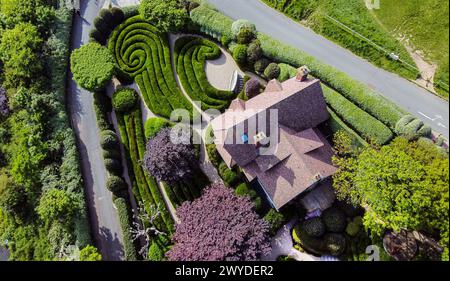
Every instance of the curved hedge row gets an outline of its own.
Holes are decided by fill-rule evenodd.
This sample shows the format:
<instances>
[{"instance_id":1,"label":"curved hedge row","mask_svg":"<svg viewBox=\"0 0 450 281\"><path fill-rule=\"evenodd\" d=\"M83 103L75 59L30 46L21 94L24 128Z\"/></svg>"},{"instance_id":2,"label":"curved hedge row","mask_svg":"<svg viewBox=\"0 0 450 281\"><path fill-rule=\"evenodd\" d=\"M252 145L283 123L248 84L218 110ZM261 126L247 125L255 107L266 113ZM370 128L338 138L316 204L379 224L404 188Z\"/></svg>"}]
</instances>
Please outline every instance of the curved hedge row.
<instances>
[{"instance_id":1,"label":"curved hedge row","mask_svg":"<svg viewBox=\"0 0 450 281\"><path fill-rule=\"evenodd\" d=\"M109 48L114 55L117 67L117 75L120 81L131 83L134 79L138 85L142 93L143 98L147 106L154 113L169 118L173 109L186 109L192 112L192 105L183 95L177 85L172 71L169 44L166 36L158 31L154 26L140 18L140 16L135 16L128 19L117 27L111 35L109 42Z\"/></svg>"},{"instance_id":2,"label":"curved hedge row","mask_svg":"<svg viewBox=\"0 0 450 281\"><path fill-rule=\"evenodd\" d=\"M217 59L221 54L220 48L210 41L202 38L194 37L182 37L175 42L174 61L176 65L176 69L184 89L193 101L202 101L202 110L212 109L225 110L229 105L231 100L235 98L235 94L230 91L224 91L216 89L208 82L205 70L205 66L206 60L210 60Z\"/></svg>"}]
</instances>

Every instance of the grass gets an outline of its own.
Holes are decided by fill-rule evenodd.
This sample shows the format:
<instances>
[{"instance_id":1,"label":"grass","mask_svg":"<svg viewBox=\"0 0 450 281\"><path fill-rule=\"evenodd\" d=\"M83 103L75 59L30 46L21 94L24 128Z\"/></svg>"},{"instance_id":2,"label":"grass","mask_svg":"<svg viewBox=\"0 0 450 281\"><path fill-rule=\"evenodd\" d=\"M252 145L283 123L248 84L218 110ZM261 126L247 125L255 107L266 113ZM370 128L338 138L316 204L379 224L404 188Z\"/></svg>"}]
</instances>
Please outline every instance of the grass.
<instances>
[{"instance_id":1,"label":"grass","mask_svg":"<svg viewBox=\"0 0 450 281\"><path fill-rule=\"evenodd\" d=\"M379 9L373 11L376 17L386 28L393 36L404 36L414 48L419 50L424 54L426 59L438 66L434 82L437 83L439 94L448 98L449 70L449 2L438 0L424 0L420 1L382 1ZM442 85L441 81L448 86Z\"/></svg>"},{"instance_id":2,"label":"grass","mask_svg":"<svg viewBox=\"0 0 450 281\"><path fill-rule=\"evenodd\" d=\"M186 109L192 112L192 105L186 98L178 87L173 74L169 44L167 34L160 33L154 26L140 18L140 16L135 16L128 19L114 30L109 41L109 48L115 57L117 68L117 75L120 81L131 82L134 80L138 85L141 91L145 103L152 112L163 117L169 118L173 110L178 109Z\"/></svg>"},{"instance_id":3,"label":"grass","mask_svg":"<svg viewBox=\"0 0 450 281\"><path fill-rule=\"evenodd\" d=\"M221 54L220 48L212 42L208 40L196 37L182 37L176 41L175 48L174 59L179 77L184 89L193 101L202 101L202 110L215 109L222 111L228 108L231 101L236 95L230 91L224 91L216 89L208 82L205 70L205 66L206 60L213 60L219 58Z\"/></svg>"},{"instance_id":4,"label":"grass","mask_svg":"<svg viewBox=\"0 0 450 281\"><path fill-rule=\"evenodd\" d=\"M318 33L346 48L376 65L389 71L393 72L410 79L415 79L419 73L398 62L392 60L383 52L363 38L349 31L324 15L327 15L337 20L390 52L393 52L400 55L401 59L411 65L415 65L404 46L396 39L381 25L376 21L374 17L366 7L363 0L315 0L311 1L301 0L262 0L268 5L284 13L295 20L300 21L308 26ZM388 1L391 2L400 2L398 1Z\"/></svg>"}]
</instances>

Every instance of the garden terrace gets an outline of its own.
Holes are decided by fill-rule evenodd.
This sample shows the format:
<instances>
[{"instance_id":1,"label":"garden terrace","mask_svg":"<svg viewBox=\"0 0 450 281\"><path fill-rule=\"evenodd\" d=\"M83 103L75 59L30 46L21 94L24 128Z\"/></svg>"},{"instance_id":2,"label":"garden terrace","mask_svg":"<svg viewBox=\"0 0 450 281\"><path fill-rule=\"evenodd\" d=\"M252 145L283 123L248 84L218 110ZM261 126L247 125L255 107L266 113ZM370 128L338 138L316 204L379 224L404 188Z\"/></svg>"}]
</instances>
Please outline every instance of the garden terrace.
<instances>
[{"instance_id":1,"label":"garden terrace","mask_svg":"<svg viewBox=\"0 0 450 281\"><path fill-rule=\"evenodd\" d=\"M166 34L162 34L151 24L145 21L139 16L135 16L128 19L114 30L109 41L109 48L114 55L117 66L117 75L120 80L128 82L135 81L139 87L146 105L152 112L158 115L169 118L172 111L180 108L192 111L192 106L188 100L184 97L177 85L173 73L169 45Z\"/></svg>"},{"instance_id":2,"label":"garden terrace","mask_svg":"<svg viewBox=\"0 0 450 281\"><path fill-rule=\"evenodd\" d=\"M213 60L219 58L221 54L220 48L211 41L201 38L188 36L178 39L175 44L174 59L176 69L183 87L192 100L202 102L202 110L215 109L222 111L228 108L231 101L236 95L230 91L224 91L216 89L208 82L205 70L205 66L206 60Z\"/></svg>"},{"instance_id":3,"label":"garden terrace","mask_svg":"<svg viewBox=\"0 0 450 281\"><path fill-rule=\"evenodd\" d=\"M169 213L164 201L163 197L158 187L156 180L147 174L144 170L141 164L141 159L143 159L145 152L145 139L143 129L142 118L140 107L130 113L120 113L116 112L117 119L121 140L124 146L127 160L128 162L129 173L134 195L138 202L142 203L146 211L150 214L152 205L159 208L162 216L156 220L155 224L159 229L172 233L174 226L173 220Z\"/></svg>"}]
</instances>

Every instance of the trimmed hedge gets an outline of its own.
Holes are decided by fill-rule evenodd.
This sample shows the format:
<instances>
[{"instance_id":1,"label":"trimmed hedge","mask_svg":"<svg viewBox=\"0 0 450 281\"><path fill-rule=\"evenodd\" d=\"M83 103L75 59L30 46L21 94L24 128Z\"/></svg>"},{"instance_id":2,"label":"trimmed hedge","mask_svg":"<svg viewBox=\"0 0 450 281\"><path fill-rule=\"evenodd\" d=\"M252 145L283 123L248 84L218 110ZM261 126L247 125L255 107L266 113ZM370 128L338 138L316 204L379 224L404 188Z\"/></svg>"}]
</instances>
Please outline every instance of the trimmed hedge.
<instances>
[{"instance_id":1,"label":"trimmed hedge","mask_svg":"<svg viewBox=\"0 0 450 281\"><path fill-rule=\"evenodd\" d=\"M316 237L320 237L324 235L326 231L326 230L325 226L320 217L314 217L303 222L302 226L304 230L309 236Z\"/></svg>"},{"instance_id":2,"label":"trimmed hedge","mask_svg":"<svg viewBox=\"0 0 450 281\"><path fill-rule=\"evenodd\" d=\"M104 163L106 168L111 174L119 176L122 175L123 171L123 169L121 161L117 159L109 158L104 158Z\"/></svg>"},{"instance_id":3,"label":"trimmed hedge","mask_svg":"<svg viewBox=\"0 0 450 281\"><path fill-rule=\"evenodd\" d=\"M262 50L260 46L260 44L256 39L255 41L249 44L247 51L247 63L253 66L262 56Z\"/></svg>"},{"instance_id":4,"label":"trimmed hedge","mask_svg":"<svg viewBox=\"0 0 450 281\"><path fill-rule=\"evenodd\" d=\"M231 187L237 184L241 178L239 174L232 170L228 168L228 167L225 162L222 161L219 165L218 170L220 176L223 180L227 186L231 186Z\"/></svg>"},{"instance_id":5,"label":"trimmed hedge","mask_svg":"<svg viewBox=\"0 0 450 281\"><path fill-rule=\"evenodd\" d=\"M130 111L134 109L137 105L137 103L138 99L137 94L134 89L128 88L121 88L116 91L113 95L112 100L112 104L116 112L120 112L125 113Z\"/></svg>"},{"instance_id":6,"label":"trimmed hedge","mask_svg":"<svg viewBox=\"0 0 450 281\"><path fill-rule=\"evenodd\" d=\"M345 214L339 209L334 207L330 207L324 211L322 215L322 219L328 231L333 232L339 233L344 231L347 225L346 218Z\"/></svg>"},{"instance_id":7,"label":"trimmed hedge","mask_svg":"<svg viewBox=\"0 0 450 281\"><path fill-rule=\"evenodd\" d=\"M256 34L256 27L254 24L247 20L243 19L239 19L235 21L234 21L231 26L231 31L234 37L237 38L242 30L245 29L249 30L251 33Z\"/></svg>"},{"instance_id":8,"label":"trimmed hedge","mask_svg":"<svg viewBox=\"0 0 450 281\"><path fill-rule=\"evenodd\" d=\"M382 145L388 143L394 136L391 130L381 122L360 108L338 93L324 86L323 91L326 102L335 112L343 120L363 137L376 143Z\"/></svg>"},{"instance_id":9,"label":"trimmed hedge","mask_svg":"<svg viewBox=\"0 0 450 281\"><path fill-rule=\"evenodd\" d=\"M318 255L322 255L327 254L328 251L326 245L323 240L322 238L318 238L314 237L308 235L301 225L296 225L292 231L292 235L294 242L300 244L302 248L311 253Z\"/></svg>"},{"instance_id":10,"label":"trimmed hedge","mask_svg":"<svg viewBox=\"0 0 450 281\"><path fill-rule=\"evenodd\" d=\"M162 118L156 117L152 117L154 118L150 118L146 121L145 126L144 132L146 139L152 138L153 137L163 128L172 126L172 123L168 120Z\"/></svg>"},{"instance_id":11,"label":"trimmed hedge","mask_svg":"<svg viewBox=\"0 0 450 281\"><path fill-rule=\"evenodd\" d=\"M324 237L324 242L327 249L330 253L331 255L336 256L340 256L345 251L346 245L346 241L345 237L341 234L333 233L327 233Z\"/></svg>"},{"instance_id":12,"label":"trimmed hedge","mask_svg":"<svg viewBox=\"0 0 450 281\"><path fill-rule=\"evenodd\" d=\"M275 78L279 77L280 73L280 67L275 63L270 63L266 68L264 71L264 76L269 80L275 79Z\"/></svg>"},{"instance_id":13,"label":"trimmed hedge","mask_svg":"<svg viewBox=\"0 0 450 281\"><path fill-rule=\"evenodd\" d=\"M124 248L125 258L128 261L137 261L137 255L136 251L130 231L131 229L131 221L130 214L126 200L122 198L118 198L113 201L118 211L119 221L121 226L124 244Z\"/></svg>"},{"instance_id":14,"label":"trimmed hedge","mask_svg":"<svg viewBox=\"0 0 450 281\"><path fill-rule=\"evenodd\" d=\"M255 32L249 28L245 27L241 29L237 35L237 43L240 44L249 44L256 36Z\"/></svg>"},{"instance_id":15,"label":"trimmed hedge","mask_svg":"<svg viewBox=\"0 0 450 281\"><path fill-rule=\"evenodd\" d=\"M263 73L264 71L270 63L270 61L266 58L262 58L258 60L257 60L254 65L254 70L258 73Z\"/></svg>"},{"instance_id":16,"label":"trimmed hedge","mask_svg":"<svg viewBox=\"0 0 450 281\"><path fill-rule=\"evenodd\" d=\"M432 128L426 125L419 119L411 115L406 115L401 118L398 122L395 127L395 132L400 135L412 140L413 139L417 139L421 137L430 137L432 133Z\"/></svg>"},{"instance_id":17,"label":"trimmed hedge","mask_svg":"<svg viewBox=\"0 0 450 281\"><path fill-rule=\"evenodd\" d=\"M288 64L281 63L277 65L280 67L280 73L277 79L278 80L281 82L283 82L287 80L296 76L297 74L297 69Z\"/></svg>"},{"instance_id":18,"label":"trimmed hedge","mask_svg":"<svg viewBox=\"0 0 450 281\"><path fill-rule=\"evenodd\" d=\"M231 38L235 37L231 31L233 22L230 18L216 11L209 8L205 5L200 6L191 11L190 16L191 20L200 27L201 32L211 36L216 39L220 40L224 36Z\"/></svg>"},{"instance_id":19,"label":"trimmed hedge","mask_svg":"<svg viewBox=\"0 0 450 281\"><path fill-rule=\"evenodd\" d=\"M126 189L127 187L127 186L123 179L117 176L113 176L110 176L107 180L106 186L108 190L112 192L113 194L117 194Z\"/></svg>"},{"instance_id":20,"label":"trimmed hedge","mask_svg":"<svg viewBox=\"0 0 450 281\"><path fill-rule=\"evenodd\" d=\"M118 148L118 140L116 135L115 134L105 133L110 131L103 131L101 134L100 144L103 149L114 149Z\"/></svg>"},{"instance_id":21,"label":"trimmed hedge","mask_svg":"<svg viewBox=\"0 0 450 281\"><path fill-rule=\"evenodd\" d=\"M213 87L208 81L205 70L205 66L206 60L213 60L221 57L221 51L219 47L212 42L208 40L196 37L188 37L179 38L175 43L174 54L174 60L176 65L176 69L184 89L193 101L201 101L203 110L212 109L216 109L222 111L228 108L231 101L236 96L233 92L220 90Z\"/></svg>"},{"instance_id":22,"label":"trimmed hedge","mask_svg":"<svg viewBox=\"0 0 450 281\"><path fill-rule=\"evenodd\" d=\"M145 103L152 112L163 117L169 118L173 110L178 109L185 109L192 113L192 105L181 92L175 80L172 69L168 38L165 34L161 34L155 27L146 21L142 20L140 16L134 16L118 26L113 32L109 41L109 49L114 54L118 78L126 83L128 83L134 80L138 85L141 91Z\"/></svg>"},{"instance_id":23,"label":"trimmed hedge","mask_svg":"<svg viewBox=\"0 0 450 281\"><path fill-rule=\"evenodd\" d=\"M347 133L347 134L352 140L355 144L361 147L367 146L368 144L365 140L358 135L354 130L349 127L328 107L328 111L330 115L330 117L327 122L333 134L334 134L341 130Z\"/></svg>"}]
</instances>

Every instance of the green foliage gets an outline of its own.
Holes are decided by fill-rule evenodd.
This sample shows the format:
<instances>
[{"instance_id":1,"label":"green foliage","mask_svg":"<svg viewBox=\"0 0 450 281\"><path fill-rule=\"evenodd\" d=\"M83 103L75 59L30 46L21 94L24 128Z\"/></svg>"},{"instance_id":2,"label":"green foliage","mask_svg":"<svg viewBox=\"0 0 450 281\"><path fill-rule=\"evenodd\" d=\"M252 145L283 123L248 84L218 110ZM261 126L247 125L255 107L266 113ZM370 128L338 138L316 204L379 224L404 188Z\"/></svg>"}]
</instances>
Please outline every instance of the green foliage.
<instances>
[{"instance_id":1,"label":"green foliage","mask_svg":"<svg viewBox=\"0 0 450 281\"><path fill-rule=\"evenodd\" d=\"M109 50L97 43L91 42L74 51L71 56L71 69L75 80L79 85L85 89L93 92L97 91L106 86L107 82L111 79L114 73L114 59Z\"/></svg>"},{"instance_id":2,"label":"green foliage","mask_svg":"<svg viewBox=\"0 0 450 281\"><path fill-rule=\"evenodd\" d=\"M303 222L302 227L307 235L314 237L320 237L324 235L326 231L325 225L320 217L314 217Z\"/></svg>"},{"instance_id":3,"label":"green foliage","mask_svg":"<svg viewBox=\"0 0 450 281\"><path fill-rule=\"evenodd\" d=\"M348 223L348 224L345 231L348 235L353 237L357 235L359 232L361 228L362 225L363 227L363 222L362 217L358 216Z\"/></svg>"},{"instance_id":4,"label":"green foliage","mask_svg":"<svg viewBox=\"0 0 450 281\"><path fill-rule=\"evenodd\" d=\"M43 41L36 27L29 23L18 23L13 29L9 29L1 33L0 48L0 59L4 66L5 86L17 88L16 87L29 84L33 78L40 74L43 68L42 61L39 54Z\"/></svg>"},{"instance_id":5,"label":"green foliage","mask_svg":"<svg viewBox=\"0 0 450 281\"><path fill-rule=\"evenodd\" d=\"M346 135L351 141L353 146L362 147L368 145L366 141L362 138L352 129L345 124L329 107L328 110L329 114L330 112L330 117L327 122L331 131L336 135L339 131L340 132Z\"/></svg>"},{"instance_id":6,"label":"green foliage","mask_svg":"<svg viewBox=\"0 0 450 281\"><path fill-rule=\"evenodd\" d=\"M279 229L286 223L286 219L282 213L278 212L274 209L270 209L268 213L265 215L263 219L269 224L269 235L274 236Z\"/></svg>"},{"instance_id":7,"label":"green foliage","mask_svg":"<svg viewBox=\"0 0 450 281\"><path fill-rule=\"evenodd\" d=\"M421 137L430 137L432 133L432 128L426 125L419 119L411 115L404 115L398 122L395 127L395 132L399 135L403 136L411 140L420 138Z\"/></svg>"},{"instance_id":8,"label":"green foliage","mask_svg":"<svg viewBox=\"0 0 450 281\"><path fill-rule=\"evenodd\" d=\"M243 66L246 64L247 58L247 46L243 44L240 44L236 45L232 52L233 59L241 66Z\"/></svg>"},{"instance_id":9,"label":"green foliage","mask_svg":"<svg viewBox=\"0 0 450 281\"><path fill-rule=\"evenodd\" d=\"M192 113L192 105L184 96L179 89L174 77L171 65L171 61L169 45L167 38L154 26L137 16L128 19L114 30L109 41L109 48L114 55L117 66L118 78L128 82L135 80L141 91L145 103L152 112L163 117L169 118L174 109L186 109Z\"/></svg>"},{"instance_id":10,"label":"green foliage","mask_svg":"<svg viewBox=\"0 0 450 281\"><path fill-rule=\"evenodd\" d=\"M133 239L130 231L131 229L131 219L129 213L128 206L126 200L122 198L114 199L114 203L117 209L123 237L124 244L125 260L130 261L137 261L137 255L135 247L133 243Z\"/></svg>"},{"instance_id":11,"label":"green foliage","mask_svg":"<svg viewBox=\"0 0 450 281\"><path fill-rule=\"evenodd\" d=\"M280 74L277 78L278 81L283 82L287 80L296 76L297 74L297 69L287 64L281 63L277 65L280 67Z\"/></svg>"},{"instance_id":12,"label":"green foliage","mask_svg":"<svg viewBox=\"0 0 450 281\"><path fill-rule=\"evenodd\" d=\"M345 214L339 209L334 207L330 207L323 212L322 217L324 223L328 231L333 232L339 233L344 231L347 225L346 218Z\"/></svg>"},{"instance_id":13,"label":"green foliage","mask_svg":"<svg viewBox=\"0 0 450 281\"><path fill-rule=\"evenodd\" d=\"M230 38L226 36L222 36L220 40L221 43L224 48L228 48L228 46L231 42L232 41L231 38Z\"/></svg>"},{"instance_id":14,"label":"green foliage","mask_svg":"<svg viewBox=\"0 0 450 281\"><path fill-rule=\"evenodd\" d=\"M237 43L240 44L249 44L256 36L255 32L249 28L244 27L243 29L242 27L237 35Z\"/></svg>"},{"instance_id":15,"label":"green foliage","mask_svg":"<svg viewBox=\"0 0 450 281\"><path fill-rule=\"evenodd\" d=\"M327 103L344 122L366 139L380 145L388 143L393 137L392 131L382 123L360 108L338 93L328 88L323 88L324 96Z\"/></svg>"},{"instance_id":16,"label":"green foliage","mask_svg":"<svg viewBox=\"0 0 450 281\"><path fill-rule=\"evenodd\" d=\"M17 25L23 23L28 23L33 25L37 27L39 31L43 34L47 34L49 28L53 22L55 18L55 10L47 4L47 1L43 0L0 0L0 13L2 16L2 20L6 24L7 28L12 28Z\"/></svg>"},{"instance_id":17,"label":"green foliage","mask_svg":"<svg viewBox=\"0 0 450 281\"><path fill-rule=\"evenodd\" d=\"M306 233L303 227L300 224L295 226L293 230L292 235L294 242L300 244L302 248L311 253L318 255L323 255L327 253L327 249L325 244L322 238L318 238L310 236Z\"/></svg>"},{"instance_id":18,"label":"green foliage","mask_svg":"<svg viewBox=\"0 0 450 281\"><path fill-rule=\"evenodd\" d=\"M168 238L164 235L159 235L152 240L149 250L148 255L148 259L151 261L161 261L165 260L165 254L168 250L169 248L168 246L170 242Z\"/></svg>"},{"instance_id":19,"label":"green foliage","mask_svg":"<svg viewBox=\"0 0 450 281\"><path fill-rule=\"evenodd\" d=\"M108 177L106 185L107 189L114 194L119 194L119 193L127 188L127 186L123 179L121 177L112 175Z\"/></svg>"},{"instance_id":20,"label":"green foliage","mask_svg":"<svg viewBox=\"0 0 450 281\"><path fill-rule=\"evenodd\" d=\"M214 165L217 169L222 161L223 161L218 153L216 149L216 145L214 144L206 144L206 149L208 156L209 159L213 165Z\"/></svg>"},{"instance_id":21,"label":"green foliage","mask_svg":"<svg viewBox=\"0 0 450 281\"><path fill-rule=\"evenodd\" d=\"M84 248L80 250L80 255L79 260L82 261L100 261L102 260L102 256L94 246L89 245Z\"/></svg>"},{"instance_id":22,"label":"green foliage","mask_svg":"<svg viewBox=\"0 0 450 281\"><path fill-rule=\"evenodd\" d=\"M213 87L208 81L205 70L205 66L206 60L213 60L219 58L221 54L220 48L209 40L195 37L182 37L175 42L175 50L174 60L176 63L176 69L184 89L193 101L202 101L202 110L214 109L221 110L228 108L231 100L235 98L235 94L230 91L219 90Z\"/></svg>"},{"instance_id":23,"label":"green foliage","mask_svg":"<svg viewBox=\"0 0 450 281\"><path fill-rule=\"evenodd\" d=\"M19 217L23 217L25 213L27 204L26 191L22 186L18 186L13 183L6 175L1 175L0 190L0 207L6 214L13 215L18 215Z\"/></svg>"},{"instance_id":24,"label":"green foliage","mask_svg":"<svg viewBox=\"0 0 450 281\"><path fill-rule=\"evenodd\" d=\"M341 234L333 233L327 233L324 237L324 242L328 251L329 251L331 255L335 256L339 256L340 255L345 251L346 243L345 237Z\"/></svg>"},{"instance_id":25,"label":"green foliage","mask_svg":"<svg viewBox=\"0 0 450 281\"><path fill-rule=\"evenodd\" d=\"M185 25L188 18L188 15L186 10L183 6L180 1L176 0L142 0L139 8L139 12L142 17L146 20L151 22L159 30L163 32L177 32Z\"/></svg>"},{"instance_id":26,"label":"green foliage","mask_svg":"<svg viewBox=\"0 0 450 281\"><path fill-rule=\"evenodd\" d=\"M100 144L103 149L113 149L118 148L118 140L116 135L114 134L116 133L111 134L111 131L102 131L101 136Z\"/></svg>"},{"instance_id":27,"label":"green foliage","mask_svg":"<svg viewBox=\"0 0 450 281\"><path fill-rule=\"evenodd\" d=\"M252 65L254 65L257 61L261 59L262 55L262 49L261 49L259 41L256 40L249 44L247 51L247 62Z\"/></svg>"},{"instance_id":28,"label":"green foliage","mask_svg":"<svg viewBox=\"0 0 450 281\"><path fill-rule=\"evenodd\" d=\"M275 63L270 63L266 68L264 71L264 76L269 80L276 79L280 74L280 67Z\"/></svg>"},{"instance_id":29,"label":"green foliage","mask_svg":"<svg viewBox=\"0 0 450 281\"><path fill-rule=\"evenodd\" d=\"M256 34L256 28L254 24L247 20L241 19L234 21L231 26L231 30L233 37L234 38L238 38L239 34L243 29L247 29L250 33Z\"/></svg>"},{"instance_id":30,"label":"green foliage","mask_svg":"<svg viewBox=\"0 0 450 281\"><path fill-rule=\"evenodd\" d=\"M153 117L148 119L145 124L145 130L144 128L145 134L145 138L148 139L154 137L162 128L169 127L173 124L168 120L161 118L157 117Z\"/></svg>"},{"instance_id":31,"label":"green foliage","mask_svg":"<svg viewBox=\"0 0 450 281\"><path fill-rule=\"evenodd\" d=\"M257 73L263 73L264 71L270 63L270 61L269 60L265 58L260 58L262 59L257 60L254 65L254 68Z\"/></svg>"},{"instance_id":32,"label":"green foliage","mask_svg":"<svg viewBox=\"0 0 450 281\"><path fill-rule=\"evenodd\" d=\"M125 113L133 110L137 105L138 97L137 99L137 94L134 89L128 88L120 88L113 94L112 103L113 107L115 111Z\"/></svg>"},{"instance_id":33,"label":"green foliage","mask_svg":"<svg viewBox=\"0 0 450 281\"><path fill-rule=\"evenodd\" d=\"M40 217L43 221L48 222L58 220L70 219L74 212L77 203L75 199L71 194L63 190L55 189L46 190L40 199L39 204L36 210Z\"/></svg>"},{"instance_id":34,"label":"green foliage","mask_svg":"<svg viewBox=\"0 0 450 281\"><path fill-rule=\"evenodd\" d=\"M105 166L108 172L114 175L120 176L121 174L122 176L123 170L122 164L120 160L121 159L117 159L105 158L104 161Z\"/></svg>"},{"instance_id":35,"label":"green foliage","mask_svg":"<svg viewBox=\"0 0 450 281\"><path fill-rule=\"evenodd\" d=\"M378 148L367 147L357 157L338 158L333 161L339 168L338 172L333 176L334 185L338 198L346 199L356 205L367 206L364 218L364 226L370 229L372 233L382 235L386 229L393 229L397 232L401 229L422 230L428 233L434 233L440 238L441 244L446 248L448 244L448 203L449 161L448 156L441 153L433 144L418 141L410 142L404 138L398 137L389 145Z\"/></svg>"},{"instance_id":36,"label":"green foliage","mask_svg":"<svg viewBox=\"0 0 450 281\"><path fill-rule=\"evenodd\" d=\"M190 12L190 16L191 20L200 27L200 31L215 38L220 40L224 36L231 38L235 38L231 30L233 22L230 18L210 8L206 5L202 5Z\"/></svg>"},{"instance_id":37,"label":"green foliage","mask_svg":"<svg viewBox=\"0 0 450 281\"><path fill-rule=\"evenodd\" d=\"M233 186L238 183L239 179L240 181L240 176L235 172L233 170L229 169L225 162L222 161L219 165L219 167L218 171L220 176L223 180L227 186Z\"/></svg>"}]
</instances>

